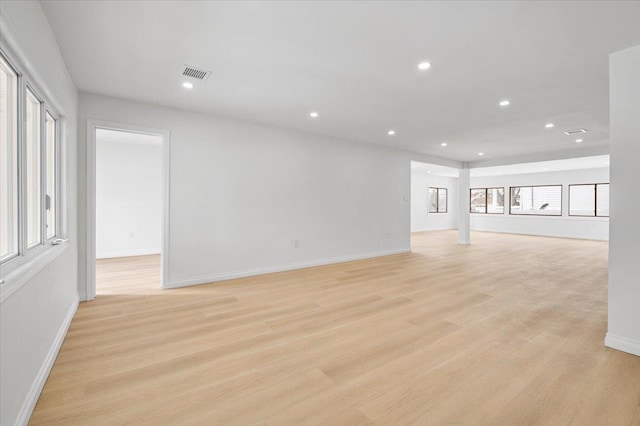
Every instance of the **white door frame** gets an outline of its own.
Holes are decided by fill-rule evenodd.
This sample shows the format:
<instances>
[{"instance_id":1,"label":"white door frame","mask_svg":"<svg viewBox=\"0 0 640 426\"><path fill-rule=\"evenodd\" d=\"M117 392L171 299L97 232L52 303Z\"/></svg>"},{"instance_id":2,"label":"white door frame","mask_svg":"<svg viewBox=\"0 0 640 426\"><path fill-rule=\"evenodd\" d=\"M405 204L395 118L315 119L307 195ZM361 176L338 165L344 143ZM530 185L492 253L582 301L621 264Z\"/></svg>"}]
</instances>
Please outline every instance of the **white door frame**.
<instances>
[{"instance_id":1,"label":"white door frame","mask_svg":"<svg viewBox=\"0 0 640 426\"><path fill-rule=\"evenodd\" d=\"M128 124L118 123L91 119L87 119L86 172L86 266L86 300L93 300L96 295L96 163L96 130L101 129L121 131L159 136L162 140L162 173L161 262L161 288L167 287L169 280L169 240L170 186L170 131L163 129L157 129Z\"/></svg>"}]
</instances>

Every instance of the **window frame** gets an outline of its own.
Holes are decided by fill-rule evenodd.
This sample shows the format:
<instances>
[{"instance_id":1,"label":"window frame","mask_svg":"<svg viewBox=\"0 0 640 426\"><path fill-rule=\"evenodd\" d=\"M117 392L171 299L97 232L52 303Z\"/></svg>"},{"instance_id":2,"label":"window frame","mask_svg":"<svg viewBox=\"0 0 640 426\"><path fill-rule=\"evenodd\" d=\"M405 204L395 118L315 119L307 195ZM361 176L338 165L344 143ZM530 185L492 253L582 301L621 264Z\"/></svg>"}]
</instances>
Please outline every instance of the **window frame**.
<instances>
[{"instance_id":1,"label":"window frame","mask_svg":"<svg viewBox=\"0 0 640 426\"><path fill-rule=\"evenodd\" d=\"M570 184L567 186L569 187L568 194L568 216L573 217L586 217L609 218L611 215L598 215L598 196L597 192L599 185L610 185L610 182L602 182L598 183L592 183ZM592 215L571 214L571 186L593 186L594 192L594 214Z\"/></svg>"},{"instance_id":2,"label":"window frame","mask_svg":"<svg viewBox=\"0 0 640 426\"><path fill-rule=\"evenodd\" d=\"M470 188L469 193L469 210L470 214L481 214L500 215L504 215L506 210L504 204L502 213L496 212L488 212L488 191L491 189L498 189L496 190L503 189L503 204L506 199L505 195L505 186L501 187L484 187ZM473 211L471 204L471 195L473 190L484 190L485 194L485 211L481 212Z\"/></svg>"},{"instance_id":3,"label":"window frame","mask_svg":"<svg viewBox=\"0 0 640 426\"><path fill-rule=\"evenodd\" d=\"M45 203L43 209L45 216L44 220L45 228L43 231L43 241L48 242L61 237L57 234L61 233L61 205L60 201L62 189L61 184L62 179L61 156L61 122L60 115L50 108L45 105L44 112L44 119L45 127L42 132L47 133L46 124L46 119L48 114L54 121L54 133L55 137L54 144L54 154L53 158L54 164L54 180L53 191L55 196L54 213L54 225L55 229L52 237L47 237L46 200L48 186L47 177L47 161L48 157L47 142L46 137L43 142L45 146L43 156L45 163L43 166L44 176L44 180L43 184L45 185L43 192L44 202Z\"/></svg>"},{"instance_id":4,"label":"window frame","mask_svg":"<svg viewBox=\"0 0 640 426\"><path fill-rule=\"evenodd\" d=\"M22 138L23 128L23 124L21 120L22 116L20 112L22 108L22 92L21 75L14 63L1 49L0 51L0 60L4 60L10 69L15 75L16 81L15 94L16 108L14 120L15 132L15 162L15 199L12 201L16 204L13 208L15 216L14 223L15 240L16 246L15 253L5 259L0 260L0 265L6 265L11 261L21 256L22 242L22 234L21 230L22 226L22 208L21 210L22 197L21 193L22 189L22 183L20 177L22 155L20 142Z\"/></svg>"},{"instance_id":5,"label":"window frame","mask_svg":"<svg viewBox=\"0 0 640 426\"><path fill-rule=\"evenodd\" d=\"M22 236L23 240L23 245L25 253L38 247L46 243L43 234L43 211L44 189L45 177L43 172L44 166L43 160L46 153L44 147L46 140L44 133L44 102L37 90L33 88L29 81L25 80L24 88L22 116L23 138L18 140L19 149L23 155L21 167L19 167L18 180L22 183L24 202L20 204L18 208L23 210L24 215L23 219L25 224ZM27 129L27 97L30 93L38 103L39 138L38 142L39 148L38 154L39 160L38 166L39 178L39 225L39 241L30 247L28 239L29 235L28 229L29 225L28 220L28 196L27 191L28 155L27 156L28 143L26 139ZM20 110L19 113L19 122L20 120ZM23 174L21 177L21 168Z\"/></svg>"},{"instance_id":6,"label":"window frame","mask_svg":"<svg viewBox=\"0 0 640 426\"><path fill-rule=\"evenodd\" d=\"M40 271L46 265L65 250L67 241L65 193L64 159L63 154L65 145L64 130L66 123L61 107L37 73L22 64L29 63L25 56L2 41L0 48L0 56L17 75L17 154L17 234L18 245L16 254L0 261L0 302L4 300L25 282ZM39 196L40 228L40 242L28 249L27 222L27 215L26 152L27 148L26 135L26 103L27 89L39 100L40 128L39 156L40 190ZM55 205L54 220L55 232L51 237L47 237L47 211L46 207L47 185L47 137L46 120L47 114L55 120L54 163L54 187Z\"/></svg>"},{"instance_id":7,"label":"window frame","mask_svg":"<svg viewBox=\"0 0 640 426\"><path fill-rule=\"evenodd\" d=\"M561 217L564 215L563 202L563 184L547 184L543 185L523 185L509 186L509 216L531 216L554 217ZM513 188L530 188L545 187L560 187L560 214L542 214L522 213L516 214L512 213L512 192Z\"/></svg>"},{"instance_id":8,"label":"window frame","mask_svg":"<svg viewBox=\"0 0 640 426\"><path fill-rule=\"evenodd\" d=\"M430 200L428 200L428 205L427 214L444 214L448 213L448 188L438 187L433 187L429 186L428 191L432 190L436 190L436 211L431 211L430 208L431 207ZM441 189L445 191L445 211L439 211L440 207L440 193Z\"/></svg>"}]
</instances>

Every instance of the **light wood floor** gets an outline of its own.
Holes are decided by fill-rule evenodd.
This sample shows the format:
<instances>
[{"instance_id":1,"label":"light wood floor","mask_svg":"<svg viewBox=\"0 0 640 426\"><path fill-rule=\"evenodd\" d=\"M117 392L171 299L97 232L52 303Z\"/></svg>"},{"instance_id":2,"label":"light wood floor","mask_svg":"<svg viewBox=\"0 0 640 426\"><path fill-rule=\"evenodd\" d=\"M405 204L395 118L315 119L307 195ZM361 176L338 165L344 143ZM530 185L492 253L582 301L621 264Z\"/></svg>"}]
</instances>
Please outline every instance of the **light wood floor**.
<instances>
[{"instance_id":1,"label":"light wood floor","mask_svg":"<svg viewBox=\"0 0 640 426\"><path fill-rule=\"evenodd\" d=\"M473 246L457 246L454 231L414 234L413 253L164 291L158 289L159 260L156 256L104 261L97 266L101 289L97 300L81 304L31 420L31 424L98 425L304 425L414 424L421 425L640 425L640 358L603 347L606 324L607 243L600 242L482 233L473 234Z\"/></svg>"}]
</instances>

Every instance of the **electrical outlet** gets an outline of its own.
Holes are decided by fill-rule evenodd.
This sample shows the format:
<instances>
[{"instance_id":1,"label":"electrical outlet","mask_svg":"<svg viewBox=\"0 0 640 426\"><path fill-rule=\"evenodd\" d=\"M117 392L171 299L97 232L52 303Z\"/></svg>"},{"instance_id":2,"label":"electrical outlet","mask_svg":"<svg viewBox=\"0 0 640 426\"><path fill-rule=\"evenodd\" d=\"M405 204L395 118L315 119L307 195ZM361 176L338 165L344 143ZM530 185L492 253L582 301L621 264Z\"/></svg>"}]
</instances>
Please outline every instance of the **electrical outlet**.
<instances>
[{"instance_id":1,"label":"electrical outlet","mask_svg":"<svg viewBox=\"0 0 640 426\"><path fill-rule=\"evenodd\" d=\"M131 239L134 239L134 232L131 232L129 235L130 240Z\"/></svg>"},{"instance_id":2,"label":"electrical outlet","mask_svg":"<svg viewBox=\"0 0 640 426\"><path fill-rule=\"evenodd\" d=\"M295 240L293 243L293 247L295 248L299 248L299 240Z\"/></svg>"}]
</instances>

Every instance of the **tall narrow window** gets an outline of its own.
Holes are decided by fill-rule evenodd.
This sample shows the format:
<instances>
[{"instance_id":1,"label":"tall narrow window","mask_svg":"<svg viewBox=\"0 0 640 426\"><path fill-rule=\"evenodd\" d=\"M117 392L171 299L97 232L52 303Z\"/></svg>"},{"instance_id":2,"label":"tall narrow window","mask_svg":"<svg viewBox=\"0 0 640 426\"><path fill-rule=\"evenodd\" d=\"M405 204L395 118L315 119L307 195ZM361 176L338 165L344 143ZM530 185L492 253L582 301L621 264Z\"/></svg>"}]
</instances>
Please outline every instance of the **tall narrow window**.
<instances>
[{"instance_id":1,"label":"tall narrow window","mask_svg":"<svg viewBox=\"0 0 640 426\"><path fill-rule=\"evenodd\" d=\"M448 199L447 189L445 188L438 188L438 212L441 213L446 213L447 211Z\"/></svg>"},{"instance_id":2,"label":"tall narrow window","mask_svg":"<svg viewBox=\"0 0 640 426\"><path fill-rule=\"evenodd\" d=\"M18 84L17 74L5 60L0 55L0 261L15 257L18 253L18 139L18 104L17 100Z\"/></svg>"},{"instance_id":3,"label":"tall narrow window","mask_svg":"<svg viewBox=\"0 0 640 426\"><path fill-rule=\"evenodd\" d=\"M47 240L56 235L56 208L57 202L56 183L56 168L57 146L57 123L53 116L48 111L46 114L46 143L45 147L46 155L46 193L45 198L46 220L46 236Z\"/></svg>"},{"instance_id":4,"label":"tall narrow window","mask_svg":"<svg viewBox=\"0 0 640 426\"><path fill-rule=\"evenodd\" d=\"M487 213L492 214L504 214L504 188L500 187L495 188L487 188Z\"/></svg>"},{"instance_id":5,"label":"tall narrow window","mask_svg":"<svg viewBox=\"0 0 640 426\"><path fill-rule=\"evenodd\" d=\"M431 213L437 213L438 211L438 192L437 188L428 188L428 212Z\"/></svg>"},{"instance_id":6,"label":"tall narrow window","mask_svg":"<svg viewBox=\"0 0 640 426\"><path fill-rule=\"evenodd\" d=\"M486 213L486 188L474 188L470 190L470 213Z\"/></svg>"},{"instance_id":7,"label":"tall narrow window","mask_svg":"<svg viewBox=\"0 0 640 426\"><path fill-rule=\"evenodd\" d=\"M41 243L42 239L41 230L41 141L41 102L30 89L27 89L26 104L26 132L25 136L26 152L26 206L27 214L26 218L27 232L27 248L31 248Z\"/></svg>"},{"instance_id":8,"label":"tall narrow window","mask_svg":"<svg viewBox=\"0 0 640 426\"><path fill-rule=\"evenodd\" d=\"M609 217L609 186L608 182L607 184L596 184L596 193L597 197L596 206L596 216Z\"/></svg>"}]
</instances>

